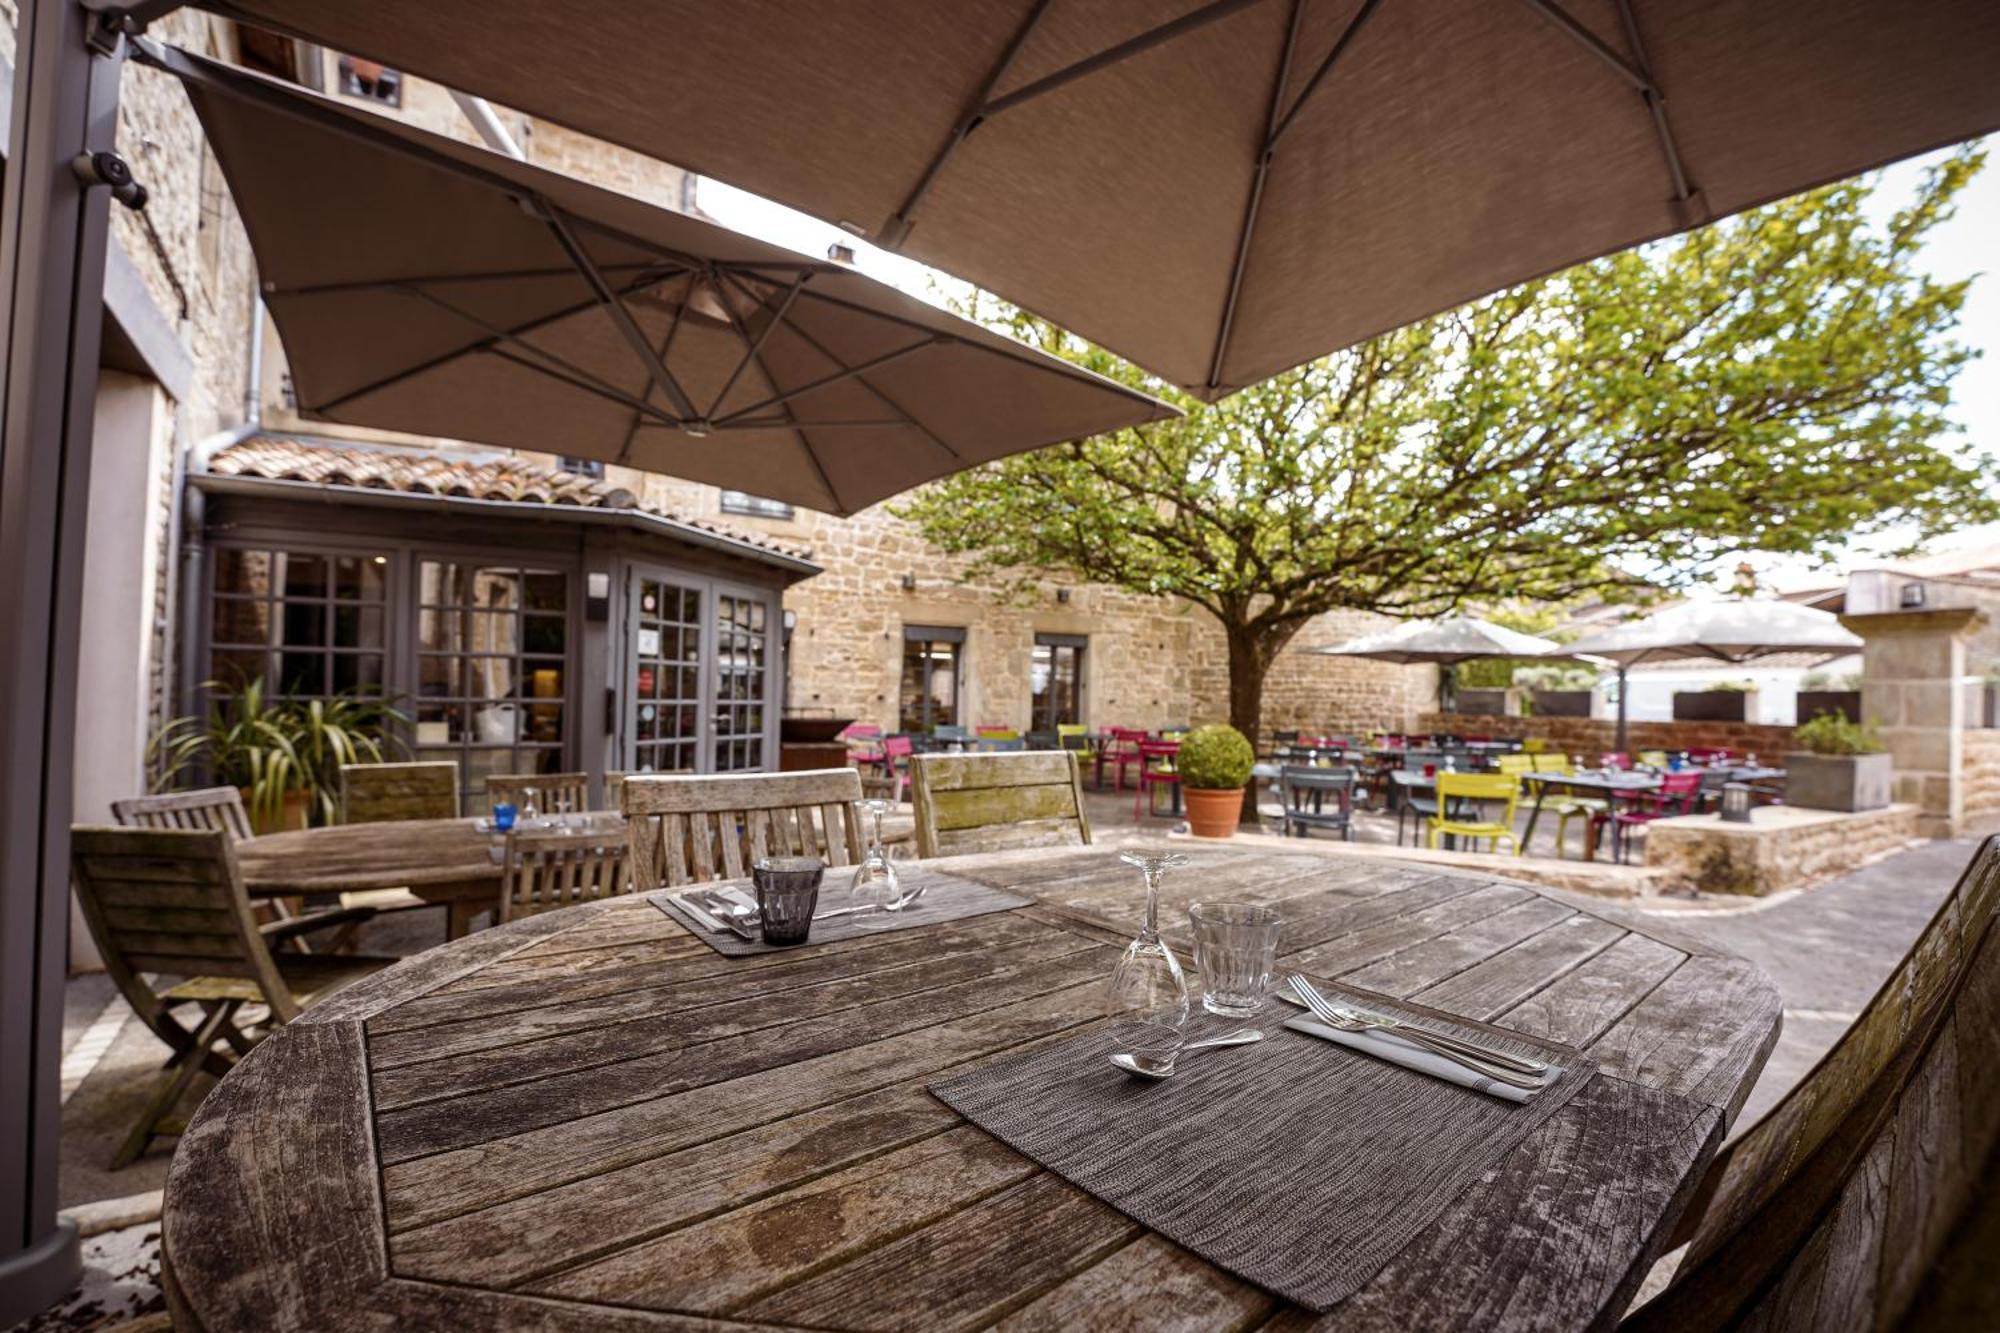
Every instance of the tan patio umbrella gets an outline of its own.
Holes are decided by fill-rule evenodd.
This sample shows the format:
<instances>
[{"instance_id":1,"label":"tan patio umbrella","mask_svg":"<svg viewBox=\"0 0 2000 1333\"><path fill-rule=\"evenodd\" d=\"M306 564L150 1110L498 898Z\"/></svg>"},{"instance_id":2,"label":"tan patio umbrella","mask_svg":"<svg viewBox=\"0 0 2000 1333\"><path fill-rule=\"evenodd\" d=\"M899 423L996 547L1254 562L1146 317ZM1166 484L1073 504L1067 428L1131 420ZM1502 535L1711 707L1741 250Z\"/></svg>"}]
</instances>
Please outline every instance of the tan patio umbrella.
<instances>
[{"instance_id":1,"label":"tan patio umbrella","mask_svg":"<svg viewBox=\"0 0 2000 1333\"><path fill-rule=\"evenodd\" d=\"M1169 406L951 315L836 264L814 261L738 233L148 42L140 56L181 77L218 156L257 255L265 300L284 340L301 413L315 418L604 460L845 514L921 483L991 459L1174 414Z\"/></svg>"},{"instance_id":2,"label":"tan patio umbrella","mask_svg":"<svg viewBox=\"0 0 2000 1333\"><path fill-rule=\"evenodd\" d=\"M984 286L1210 399L1407 322L1556 269L2000 126L2000 5L1991 0L884 0L829 5L743 0L424 0L211 0L207 7L486 96L777 199Z\"/></svg>"},{"instance_id":3,"label":"tan patio umbrella","mask_svg":"<svg viewBox=\"0 0 2000 1333\"><path fill-rule=\"evenodd\" d=\"M1555 641L1515 631L1475 616L1458 616L1445 619L1409 621L1387 630L1333 645L1310 647L1306 651L1317 654L1359 657L1403 665L1433 663L1440 667L1439 702L1448 709L1456 694L1452 668L1461 662L1502 657L1539 658L1564 655L1568 650Z\"/></svg>"},{"instance_id":4,"label":"tan patio umbrella","mask_svg":"<svg viewBox=\"0 0 2000 1333\"><path fill-rule=\"evenodd\" d=\"M1615 749L1625 751L1627 735L1627 674L1630 667L1643 662L1703 657L1737 664L1777 653L1814 652L1835 656L1862 651L1863 640L1842 626L1833 614L1800 604L1773 598L1706 602L1686 602L1578 639L1566 651L1616 662L1619 692Z\"/></svg>"}]
</instances>

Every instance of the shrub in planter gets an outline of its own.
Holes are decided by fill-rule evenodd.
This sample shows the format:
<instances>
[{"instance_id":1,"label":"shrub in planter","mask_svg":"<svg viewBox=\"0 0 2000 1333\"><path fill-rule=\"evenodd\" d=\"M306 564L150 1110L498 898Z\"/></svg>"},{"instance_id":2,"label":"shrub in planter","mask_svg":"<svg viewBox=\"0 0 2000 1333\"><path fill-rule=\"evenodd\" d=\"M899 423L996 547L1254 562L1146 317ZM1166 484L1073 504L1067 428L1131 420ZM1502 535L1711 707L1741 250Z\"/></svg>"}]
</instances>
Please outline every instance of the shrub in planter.
<instances>
[{"instance_id":1,"label":"shrub in planter","mask_svg":"<svg viewBox=\"0 0 2000 1333\"><path fill-rule=\"evenodd\" d=\"M1506 716L1510 690L1503 688L1461 688L1456 695L1457 712L1465 715L1496 716Z\"/></svg>"},{"instance_id":2,"label":"shrub in planter","mask_svg":"<svg viewBox=\"0 0 2000 1333\"><path fill-rule=\"evenodd\" d=\"M1182 740L1176 763L1188 810L1190 829L1196 836L1222 838L1230 837L1242 816L1245 789L1249 783L1255 759L1254 749L1242 733L1227 725L1211 725L1195 729Z\"/></svg>"},{"instance_id":3,"label":"shrub in planter","mask_svg":"<svg viewBox=\"0 0 2000 1333\"><path fill-rule=\"evenodd\" d=\"M1795 738L1802 750L1786 754L1786 802L1795 807L1850 812L1883 808L1889 805L1893 764L1877 738L1873 726L1862 726L1837 713L1822 712L1796 729Z\"/></svg>"},{"instance_id":4,"label":"shrub in planter","mask_svg":"<svg viewBox=\"0 0 2000 1333\"><path fill-rule=\"evenodd\" d=\"M1690 692L1676 692L1673 696L1673 716L1675 720L1740 722L1751 720L1755 717L1757 693L1753 685L1737 682L1719 682L1700 691Z\"/></svg>"}]
</instances>

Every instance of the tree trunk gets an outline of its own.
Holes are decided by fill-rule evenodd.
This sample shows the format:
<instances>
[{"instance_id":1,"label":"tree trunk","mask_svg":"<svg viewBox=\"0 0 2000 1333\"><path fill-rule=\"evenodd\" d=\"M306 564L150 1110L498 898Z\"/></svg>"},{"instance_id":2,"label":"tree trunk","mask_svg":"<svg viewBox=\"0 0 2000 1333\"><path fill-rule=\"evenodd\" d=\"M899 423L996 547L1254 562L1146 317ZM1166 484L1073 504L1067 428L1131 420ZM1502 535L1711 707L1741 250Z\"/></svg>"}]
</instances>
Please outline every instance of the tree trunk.
<instances>
[{"instance_id":1,"label":"tree trunk","mask_svg":"<svg viewBox=\"0 0 2000 1333\"><path fill-rule=\"evenodd\" d=\"M1261 713L1263 688L1270 660L1270 650L1257 634L1245 626L1224 625L1228 651L1230 724L1256 745L1261 733ZM1257 781L1253 778L1245 791L1241 825L1257 827Z\"/></svg>"}]
</instances>

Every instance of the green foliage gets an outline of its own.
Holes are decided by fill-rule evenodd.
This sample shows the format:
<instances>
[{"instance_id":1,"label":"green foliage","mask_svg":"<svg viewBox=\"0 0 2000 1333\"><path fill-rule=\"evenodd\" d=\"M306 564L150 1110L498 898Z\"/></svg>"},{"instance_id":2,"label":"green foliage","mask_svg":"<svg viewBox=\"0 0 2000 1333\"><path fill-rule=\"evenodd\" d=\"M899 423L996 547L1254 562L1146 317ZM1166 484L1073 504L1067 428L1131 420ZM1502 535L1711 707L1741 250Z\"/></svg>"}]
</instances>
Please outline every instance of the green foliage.
<instances>
[{"instance_id":1,"label":"green foliage","mask_svg":"<svg viewBox=\"0 0 2000 1333\"><path fill-rule=\"evenodd\" d=\"M1586 667L1572 665L1540 664L1520 667L1514 671L1514 683L1529 690L1560 691L1585 690L1594 687L1597 678L1595 672Z\"/></svg>"},{"instance_id":2,"label":"green foliage","mask_svg":"<svg viewBox=\"0 0 2000 1333\"><path fill-rule=\"evenodd\" d=\"M1756 692L1757 687L1754 681L1741 680L1737 681L1721 681L1713 682L1705 686L1702 692L1719 693L1751 693Z\"/></svg>"},{"instance_id":3,"label":"green foliage","mask_svg":"<svg viewBox=\"0 0 2000 1333\"><path fill-rule=\"evenodd\" d=\"M1881 743L1874 723L1857 724L1839 713L1820 711L1809 721L1796 728L1795 739L1800 748L1809 753L1830 756L1849 756L1882 752L1885 748Z\"/></svg>"},{"instance_id":4,"label":"green foliage","mask_svg":"<svg viewBox=\"0 0 2000 1333\"><path fill-rule=\"evenodd\" d=\"M1913 260L1984 158L1970 147L1934 168L1913 204L1882 225L1868 220L1869 178L1822 188L1648 247L1607 257L1411 325L1205 406L1181 396L1188 417L1022 455L948 478L896 507L942 549L975 557L966 577L1038 582L1057 570L1141 593L1177 596L1215 614L1228 635L1232 722L1255 729L1263 676L1274 657L1313 616L1344 607L1404 616L1445 615L1467 606L1643 594L1700 580L1746 549L1826 559L1858 537L1898 531L1911 543L2000 515L1990 491L1994 459L1945 436L1952 379L1973 353L1952 339L1968 284L1930 279ZM973 310L1031 342L1124 381L1160 391L1133 369L1030 316Z\"/></svg>"},{"instance_id":5,"label":"green foliage","mask_svg":"<svg viewBox=\"0 0 2000 1333\"><path fill-rule=\"evenodd\" d=\"M1803 673L1797 688L1803 691L1858 691L1862 686L1863 675L1859 672L1848 672L1837 675L1818 669Z\"/></svg>"},{"instance_id":6,"label":"green foliage","mask_svg":"<svg viewBox=\"0 0 2000 1333\"><path fill-rule=\"evenodd\" d=\"M315 823L330 823L337 819L340 765L383 761L386 753L408 753L397 731L409 718L378 695L352 691L321 700L290 701L270 698L261 679L232 687L216 680L203 683L214 699L206 721L184 716L169 720L148 740L147 763L154 792L169 791L202 774L215 783L244 788L248 812L259 827L278 827L288 793L306 791Z\"/></svg>"},{"instance_id":7,"label":"green foliage","mask_svg":"<svg viewBox=\"0 0 2000 1333\"><path fill-rule=\"evenodd\" d=\"M1195 790L1239 790L1248 784L1255 761L1254 749L1244 735L1233 727L1219 724L1197 727L1182 740L1175 764L1183 785Z\"/></svg>"}]
</instances>

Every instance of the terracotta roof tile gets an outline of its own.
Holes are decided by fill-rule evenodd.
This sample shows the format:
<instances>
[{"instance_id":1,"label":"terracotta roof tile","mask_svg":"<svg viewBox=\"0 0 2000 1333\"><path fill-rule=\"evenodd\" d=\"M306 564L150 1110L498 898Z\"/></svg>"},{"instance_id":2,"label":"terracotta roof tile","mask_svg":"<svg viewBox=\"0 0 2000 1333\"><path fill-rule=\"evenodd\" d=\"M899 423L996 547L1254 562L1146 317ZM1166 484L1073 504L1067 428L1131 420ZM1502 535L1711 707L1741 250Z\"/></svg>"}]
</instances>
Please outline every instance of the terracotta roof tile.
<instances>
[{"instance_id":1,"label":"terracotta roof tile","mask_svg":"<svg viewBox=\"0 0 2000 1333\"><path fill-rule=\"evenodd\" d=\"M259 434L222 448L209 459L208 470L217 475L361 487L480 500L637 510L795 559L809 559L809 553L754 533L741 531L659 507L642 505L633 492L595 478L538 465L513 455L468 458Z\"/></svg>"}]
</instances>

